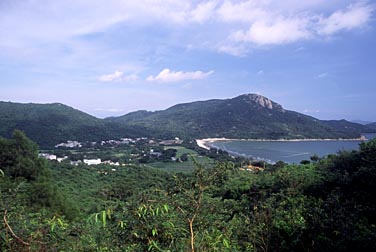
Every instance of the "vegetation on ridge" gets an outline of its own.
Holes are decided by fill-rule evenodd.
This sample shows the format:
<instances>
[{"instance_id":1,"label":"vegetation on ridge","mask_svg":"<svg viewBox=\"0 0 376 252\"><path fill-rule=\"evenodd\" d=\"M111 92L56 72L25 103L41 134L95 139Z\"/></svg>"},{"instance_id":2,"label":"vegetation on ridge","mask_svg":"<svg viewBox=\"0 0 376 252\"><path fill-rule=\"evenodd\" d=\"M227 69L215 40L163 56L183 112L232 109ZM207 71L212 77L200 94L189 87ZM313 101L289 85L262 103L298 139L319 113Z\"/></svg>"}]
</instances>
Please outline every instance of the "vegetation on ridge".
<instances>
[{"instance_id":1,"label":"vegetation on ridge","mask_svg":"<svg viewBox=\"0 0 376 252\"><path fill-rule=\"evenodd\" d=\"M49 104L25 104L6 102L0 102L0 136L6 137L10 137L14 129L19 129L23 131L42 147L51 147L57 144L68 140L87 141L97 141L118 138L126 136L132 136L139 135L142 129L127 128L118 124L109 123L80 111L59 103Z\"/></svg>"},{"instance_id":2,"label":"vegetation on ridge","mask_svg":"<svg viewBox=\"0 0 376 252\"><path fill-rule=\"evenodd\" d=\"M197 251L374 251L376 247L376 206L373 200L376 196L376 140L361 143L359 151L344 152L321 159L312 159L315 163L304 165L286 165L279 163L262 171L254 173L240 170L232 161L208 165L197 163L196 168L189 174L171 173L136 165L114 169L110 166L73 166L62 163L48 163L38 158L36 145L17 130L11 139L0 139L0 209L3 224L0 229L0 251Z\"/></svg>"},{"instance_id":3,"label":"vegetation on ridge","mask_svg":"<svg viewBox=\"0 0 376 252\"><path fill-rule=\"evenodd\" d=\"M345 121L321 121L312 117L292 111L284 110L282 106L262 96L249 94L236 97L232 99L202 101L177 105L162 111L151 112L145 111L134 112L120 117L113 117L105 119L99 119L62 104L24 104L5 102L0 102L0 136L9 137L14 129L22 130L42 147L50 147L67 140L88 141L99 141L113 139L118 139L122 137L150 137L162 139L170 139L176 137L183 139L192 139L213 137L273 139L284 138L288 139L299 138L360 138L360 133L376 131L366 126Z\"/></svg>"},{"instance_id":4,"label":"vegetation on ridge","mask_svg":"<svg viewBox=\"0 0 376 252\"><path fill-rule=\"evenodd\" d=\"M218 137L255 139L259 138L272 139L285 138L289 139L300 138L358 138L364 130L371 131L367 127L353 123L359 127L357 128L353 127L348 129L337 124L319 120L309 116L292 111L284 110L282 106L262 96L249 94L251 95L242 95L232 99L203 101L176 105L166 110L153 112L148 112L142 111L133 113L120 117L107 119L109 120L131 126L141 126L159 132L171 133L182 138L199 138Z\"/></svg>"}]
</instances>

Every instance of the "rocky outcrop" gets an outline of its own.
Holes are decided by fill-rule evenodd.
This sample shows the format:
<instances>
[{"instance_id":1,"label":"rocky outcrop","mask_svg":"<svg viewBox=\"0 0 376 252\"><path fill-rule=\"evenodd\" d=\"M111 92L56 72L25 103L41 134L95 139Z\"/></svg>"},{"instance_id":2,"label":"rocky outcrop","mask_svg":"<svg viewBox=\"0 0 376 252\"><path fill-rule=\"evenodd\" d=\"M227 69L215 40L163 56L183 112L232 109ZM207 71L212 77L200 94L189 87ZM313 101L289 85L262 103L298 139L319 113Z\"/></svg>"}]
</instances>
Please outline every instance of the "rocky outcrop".
<instances>
[{"instance_id":1,"label":"rocky outcrop","mask_svg":"<svg viewBox=\"0 0 376 252\"><path fill-rule=\"evenodd\" d=\"M284 111L281 105L272 101L269 99L261 95L255 94L246 94L245 96L244 94L244 99L247 99L249 103L255 103L260 106L269 109L276 109Z\"/></svg>"}]
</instances>

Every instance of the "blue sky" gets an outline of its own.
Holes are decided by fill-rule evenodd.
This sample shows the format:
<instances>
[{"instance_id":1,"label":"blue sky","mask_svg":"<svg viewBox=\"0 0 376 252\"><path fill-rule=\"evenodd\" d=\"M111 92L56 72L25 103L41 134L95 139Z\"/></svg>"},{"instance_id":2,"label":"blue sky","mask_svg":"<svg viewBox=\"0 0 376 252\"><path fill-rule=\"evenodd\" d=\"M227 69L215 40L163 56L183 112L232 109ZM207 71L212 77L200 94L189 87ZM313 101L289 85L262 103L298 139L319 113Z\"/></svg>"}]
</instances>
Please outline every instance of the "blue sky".
<instances>
[{"instance_id":1,"label":"blue sky","mask_svg":"<svg viewBox=\"0 0 376 252\"><path fill-rule=\"evenodd\" d=\"M140 0L136 1L116 0L66 0L62 1L28 0L0 0L0 101L45 103L60 102L99 117L119 115L140 109L161 110L178 103L217 98L230 98L246 93L259 93L277 102L287 109L298 111L322 119L357 119L376 121L376 59L376 3L372 1L338 0L250 0L246 1L228 0L193 1L179 0Z\"/></svg>"}]
</instances>

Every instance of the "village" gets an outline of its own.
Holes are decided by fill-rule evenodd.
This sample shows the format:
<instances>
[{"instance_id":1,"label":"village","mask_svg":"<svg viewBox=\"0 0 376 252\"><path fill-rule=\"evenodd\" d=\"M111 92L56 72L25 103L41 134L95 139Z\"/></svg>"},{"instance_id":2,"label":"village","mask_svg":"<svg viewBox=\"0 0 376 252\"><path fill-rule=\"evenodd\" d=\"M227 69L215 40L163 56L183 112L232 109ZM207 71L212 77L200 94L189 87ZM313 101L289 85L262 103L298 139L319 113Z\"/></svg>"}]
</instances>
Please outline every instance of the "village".
<instances>
[{"instance_id":1,"label":"village","mask_svg":"<svg viewBox=\"0 0 376 252\"><path fill-rule=\"evenodd\" d=\"M82 142L71 140L55 145L54 149L41 151L39 156L52 162L66 164L74 166L97 166L102 165L112 166L111 170L116 172L116 167L124 167L132 165L147 165L152 167L180 171L192 170L194 167L193 159L200 162L211 163L218 161L231 161L237 164L240 171L257 173L265 169L265 162L257 161L252 161L248 158L242 157L237 157L230 155L226 152L218 149L203 148L195 141L184 141L178 138L167 140L150 139L146 137L138 138L126 138L106 140L95 142Z\"/></svg>"},{"instance_id":2,"label":"village","mask_svg":"<svg viewBox=\"0 0 376 252\"><path fill-rule=\"evenodd\" d=\"M63 162L75 166L82 165L86 165L90 166L97 165L124 166L137 163L147 163L155 161L172 162L181 162L186 161L187 157L184 153L177 157L177 152L176 147L182 149L181 144L184 142L178 138L167 140L163 140L149 139L145 137L135 138L122 138L118 140L114 140L114 139L95 142L81 142L73 140L69 140L62 143L56 144L54 149L50 150L44 150L39 153L39 156L50 161L61 163Z\"/></svg>"}]
</instances>

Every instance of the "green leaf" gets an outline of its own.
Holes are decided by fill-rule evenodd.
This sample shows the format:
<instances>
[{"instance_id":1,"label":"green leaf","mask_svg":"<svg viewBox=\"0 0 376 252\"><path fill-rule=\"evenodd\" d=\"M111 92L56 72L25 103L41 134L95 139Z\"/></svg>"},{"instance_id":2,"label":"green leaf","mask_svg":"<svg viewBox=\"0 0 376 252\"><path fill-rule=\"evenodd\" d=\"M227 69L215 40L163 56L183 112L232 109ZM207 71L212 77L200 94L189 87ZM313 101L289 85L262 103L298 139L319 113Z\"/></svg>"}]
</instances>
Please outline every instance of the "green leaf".
<instances>
[{"instance_id":1,"label":"green leaf","mask_svg":"<svg viewBox=\"0 0 376 252\"><path fill-rule=\"evenodd\" d=\"M120 220L118 223L118 226L123 229L124 229L124 225L125 226L123 221Z\"/></svg>"},{"instance_id":2,"label":"green leaf","mask_svg":"<svg viewBox=\"0 0 376 252\"><path fill-rule=\"evenodd\" d=\"M170 207L166 204L163 205L163 206L166 212L168 212L169 208Z\"/></svg>"},{"instance_id":3,"label":"green leaf","mask_svg":"<svg viewBox=\"0 0 376 252\"><path fill-rule=\"evenodd\" d=\"M148 251L151 251L154 245L152 244L151 243L148 247Z\"/></svg>"},{"instance_id":4,"label":"green leaf","mask_svg":"<svg viewBox=\"0 0 376 252\"><path fill-rule=\"evenodd\" d=\"M107 218L106 211L102 211L102 219L103 227L107 226L106 225L106 220Z\"/></svg>"},{"instance_id":5,"label":"green leaf","mask_svg":"<svg viewBox=\"0 0 376 252\"><path fill-rule=\"evenodd\" d=\"M173 228L175 228L175 227L174 223L170 221L170 222L167 223Z\"/></svg>"},{"instance_id":6,"label":"green leaf","mask_svg":"<svg viewBox=\"0 0 376 252\"><path fill-rule=\"evenodd\" d=\"M63 227L64 225L63 221L59 218L57 220L60 226Z\"/></svg>"},{"instance_id":7,"label":"green leaf","mask_svg":"<svg viewBox=\"0 0 376 252\"><path fill-rule=\"evenodd\" d=\"M108 219L111 219L111 209L109 209L111 208L107 209L107 213Z\"/></svg>"},{"instance_id":8,"label":"green leaf","mask_svg":"<svg viewBox=\"0 0 376 252\"><path fill-rule=\"evenodd\" d=\"M56 224L56 222L53 222L51 225L51 231L53 232L55 228Z\"/></svg>"},{"instance_id":9,"label":"green leaf","mask_svg":"<svg viewBox=\"0 0 376 252\"><path fill-rule=\"evenodd\" d=\"M154 229L152 229L152 236L156 236L157 235L157 231L154 227Z\"/></svg>"},{"instance_id":10,"label":"green leaf","mask_svg":"<svg viewBox=\"0 0 376 252\"><path fill-rule=\"evenodd\" d=\"M223 244L226 248L230 248L230 245L228 240L227 239L223 239L222 244L223 242Z\"/></svg>"}]
</instances>

